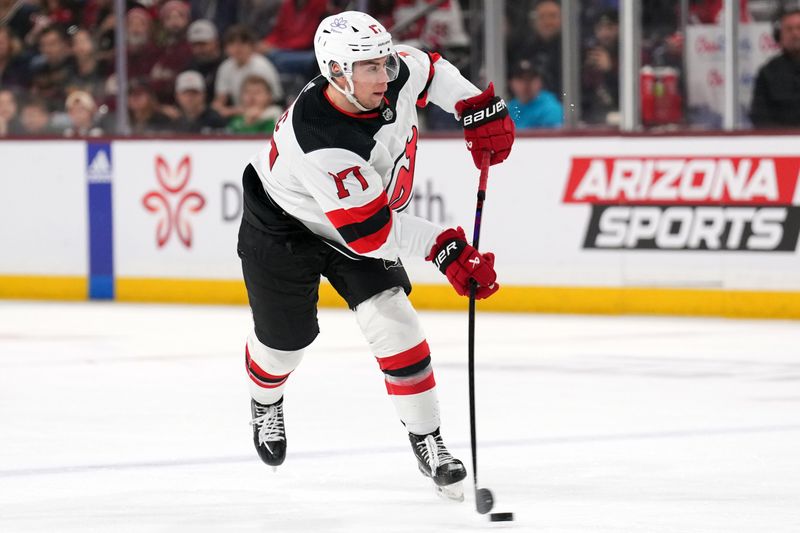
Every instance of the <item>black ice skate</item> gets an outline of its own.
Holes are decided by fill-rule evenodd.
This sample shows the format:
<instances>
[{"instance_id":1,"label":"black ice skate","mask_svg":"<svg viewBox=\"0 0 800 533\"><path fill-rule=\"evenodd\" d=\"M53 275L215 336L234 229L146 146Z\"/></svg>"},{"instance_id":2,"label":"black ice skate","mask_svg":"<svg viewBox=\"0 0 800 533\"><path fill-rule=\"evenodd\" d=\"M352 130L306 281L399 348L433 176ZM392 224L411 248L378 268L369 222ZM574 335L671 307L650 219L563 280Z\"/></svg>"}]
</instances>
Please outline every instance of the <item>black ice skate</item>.
<instances>
[{"instance_id":1,"label":"black ice skate","mask_svg":"<svg viewBox=\"0 0 800 533\"><path fill-rule=\"evenodd\" d=\"M262 461L271 466L276 471L278 466L284 462L287 447L283 410L283 397L277 402L267 406L251 399L251 410L253 418L251 422L253 429L253 440L258 454Z\"/></svg>"},{"instance_id":2,"label":"black ice skate","mask_svg":"<svg viewBox=\"0 0 800 533\"><path fill-rule=\"evenodd\" d=\"M466 470L462 462L451 455L444 445L439 429L428 435L417 435L409 432L409 437L421 472L432 479L435 485L436 492L443 498L460 502L464 500L464 494L462 481L467 475Z\"/></svg>"}]
</instances>

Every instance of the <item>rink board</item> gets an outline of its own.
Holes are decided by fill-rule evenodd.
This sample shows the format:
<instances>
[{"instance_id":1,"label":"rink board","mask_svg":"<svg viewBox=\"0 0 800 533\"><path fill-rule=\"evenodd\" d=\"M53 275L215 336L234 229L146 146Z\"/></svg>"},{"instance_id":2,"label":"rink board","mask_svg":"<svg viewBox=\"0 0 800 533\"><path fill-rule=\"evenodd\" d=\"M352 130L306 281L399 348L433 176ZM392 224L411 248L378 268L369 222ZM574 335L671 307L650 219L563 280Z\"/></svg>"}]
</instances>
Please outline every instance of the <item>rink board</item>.
<instances>
[{"instance_id":1,"label":"rink board","mask_svg":"<svg viewBox=\"0 0 800 533\"><path fill-rule=\"evenodd\" d=\"M798 136L738 137L641 137L519 138L508 161L491 169L480 247L496 252L501 292L480 307L487 310L566 312L687 314L800 318L800 261L797 250L800 215ZM4 223L0 229L0 296L6 298L113 299L129 301L244 303L246 299L235 249L241 210L241 172L261 141L203 140L111 140L103 141L2 142L3 178L0 183ZM446 226L460 225L471 233L478 174L459 139L423 139L418 150L411 212ZM418 307L461 310L465 306L431 265L419 259L405 261L415 287L412 296ZM321 306L345 305L327 284L322 284Z\"/></svg>"}]
</instances>

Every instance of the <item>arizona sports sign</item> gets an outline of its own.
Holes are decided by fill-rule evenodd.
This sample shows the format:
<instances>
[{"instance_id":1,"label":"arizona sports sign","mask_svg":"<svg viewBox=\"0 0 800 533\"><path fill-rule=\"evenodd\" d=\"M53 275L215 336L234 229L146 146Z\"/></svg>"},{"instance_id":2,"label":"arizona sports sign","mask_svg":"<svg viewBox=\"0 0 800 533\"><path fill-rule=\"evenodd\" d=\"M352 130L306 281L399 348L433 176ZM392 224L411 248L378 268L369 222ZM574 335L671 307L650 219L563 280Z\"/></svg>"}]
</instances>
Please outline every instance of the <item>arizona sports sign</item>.
<instances>
[{"instance_id":1,"label":"arizona sports sign","mask_svg":"<svg viewBox=\"0 0 800 533\"><path fill-rule=\"evenodd\" d=\"M585 249L787 252L796 251L800 226L799 157L725 156L700 157L696 156L644 156L618 157L581 157L572 159L563 201L567 204L590 204L591 212L583 244Z\"/></svg>"}]
</instances>

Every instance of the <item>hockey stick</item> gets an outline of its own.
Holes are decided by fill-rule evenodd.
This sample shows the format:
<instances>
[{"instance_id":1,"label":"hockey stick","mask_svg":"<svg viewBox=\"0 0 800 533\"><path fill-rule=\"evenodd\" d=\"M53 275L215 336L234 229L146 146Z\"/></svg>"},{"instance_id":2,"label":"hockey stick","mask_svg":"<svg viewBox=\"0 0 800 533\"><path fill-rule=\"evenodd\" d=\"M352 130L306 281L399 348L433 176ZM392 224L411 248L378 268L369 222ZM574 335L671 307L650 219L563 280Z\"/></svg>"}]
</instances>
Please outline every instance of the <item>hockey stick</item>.
<instances>
[{"instance_id":1,"label":"hockey stick","mask_svg":"<svg viewBox=\"0 0 800 533\"><path fill-rule=\"evenodd\" d=\"M473 477L476 507L477 513L486 514L493 508L493 496L491 491L486 488L478 489L476 426L475 401L475 374L474 365L475 345L474 341L475 333L476 292L477 284L472 280L470 286L468 321L468 373L470 420L470 431ZM484 151L482 156L480 177L477 195L477 201L474 225L472 245L477 251L479 244L483 204L485 199L490 161L490 151Z\"/></svg>"}]
</instances>

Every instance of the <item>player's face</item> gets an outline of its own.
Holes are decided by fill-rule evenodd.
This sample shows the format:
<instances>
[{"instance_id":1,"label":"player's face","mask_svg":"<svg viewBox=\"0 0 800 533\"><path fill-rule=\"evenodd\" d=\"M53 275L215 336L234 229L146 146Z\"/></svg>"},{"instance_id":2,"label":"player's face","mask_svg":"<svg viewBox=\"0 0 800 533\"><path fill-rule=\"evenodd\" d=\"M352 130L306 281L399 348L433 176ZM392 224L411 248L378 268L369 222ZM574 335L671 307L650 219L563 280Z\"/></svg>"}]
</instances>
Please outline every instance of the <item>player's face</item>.
<instances>
[{"instance_id":1,"label":"player's face","mask_svg":"<svg viewBox=\"0 0 800 533\"><path fill-rule=\"evenodd\" d=\"M388 84L394 76L390 62L390 56L385 57L356 62L354 66L352 78L354 89L354 95L358 102L366 108L371 109L379 107L383 97L388 88Z\"/></svg>"}]
</instances>

